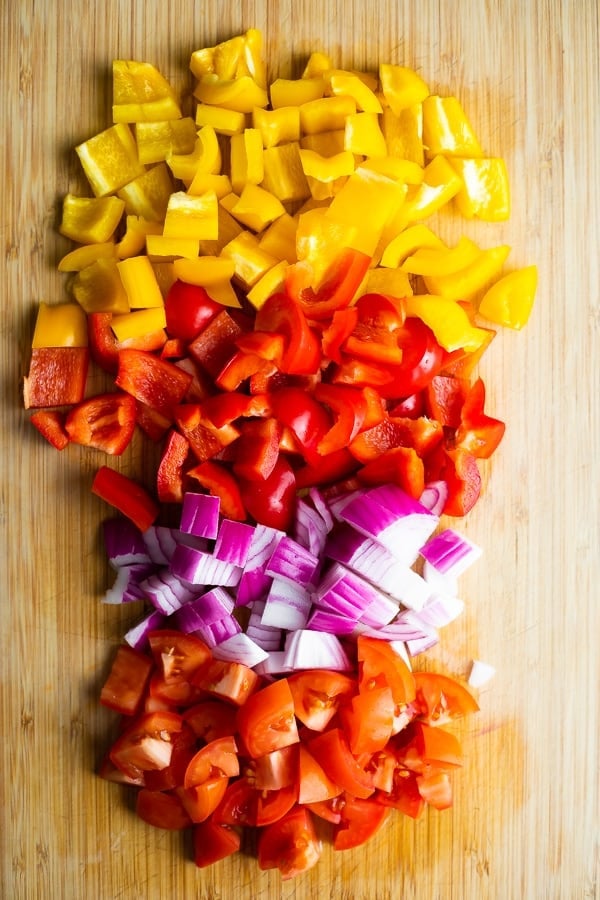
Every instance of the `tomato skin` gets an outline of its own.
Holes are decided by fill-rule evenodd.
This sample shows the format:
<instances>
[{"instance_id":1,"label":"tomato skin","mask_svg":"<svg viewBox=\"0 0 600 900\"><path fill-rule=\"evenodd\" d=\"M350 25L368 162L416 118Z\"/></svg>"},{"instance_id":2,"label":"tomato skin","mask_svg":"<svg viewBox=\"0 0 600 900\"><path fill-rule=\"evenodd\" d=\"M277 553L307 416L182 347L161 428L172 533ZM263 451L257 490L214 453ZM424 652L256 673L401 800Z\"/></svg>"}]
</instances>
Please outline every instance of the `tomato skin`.
<instances>
[{"instance_id":1,"label":"tomato skin","mask_svg":"<svg viewBox=\"0 0 600 900\"><path fill-rule=\"evenodd\" d=\"M142 714L123 732L113 745L109 754L111 762L128 776L136 778L147 769L164 769L170 762L172 751L172 735L181 731L183 726L183 720L178 713L167 711Z\"/></svg>"},{"instance_id":2,"label":"tomato skin","mask_svg":"<svg viewBox=\"0 0 600 900\"><path fill-rule=\"evenodd\" d=\"M293 698L295 715L299 718L302 723L312 730L319 732L324 731L337 712L341 703L353 695L357 690L355 680L349 676L339 673L318 669L314 669L304 672L299 672L288 677L288 682Z\"/></svg>"},{"instance_id":3,"label":"tomato skin","mask_svg":"<svg viewBox=\"0 0 600 900\"><path fill-rule=\"evenodd\" d=\"M200 691L231 704L235 707L242 706L255 689L260 678L253 670L241 663L213 659L211 662L197 670L192 677L192 684Z\"/></svg>"},{"instance_id":4,"label":"tomato skin","mask_svg":"<svg viewBox=\"0 0 600 900\"><path fill-rule=\"evenodd\" d=\"M159 629L149 633L148 639L151 652L167 683L172 683L189 680L190 676L197 670L212 659L212 655L207 645L201 640L192 634L186 635L174 629Z\"/></svg>"},{"instance_id":5,"label":"tomato skin","mask_svg":"<svg viewBox=\"0 0 600 900\"><path fill-rule=\"evenodd\" d=\"M220 737L208 743L197 752L191 760L186 770L183 784L186 789L201 784L210 778L217 776L237 776L239 772L238 748L234 737L230 735L225 737Z\"/></svg>"},{"instance_id":6,"label":"tomato skin","mask_svg":"<svg viewBox=\"0 0 600 900\"><path fill-rule=\"evenodd\" d=\"M322 767L306 747L299 745L299 766L298 777L299 781L298 800L302 805L325 802L341 794L343 790L328 777Z\"/></svg>"},{"instance_id":7,"label":"tomato skin","mask_svg":"<svg viewBox=\"0 0 600 900\"><path fill-rule=\"evenodd\" d=\"M270 684L253 694L239 710L237 716L237 726L244 745L249 755L254 758L298 742L299 738L294 712L293 697L287 679L283 678Z\"/></svg>"},{"instance_id":8,"label":"tomato skin","mask_svg":"<svg viewBox=\"0 0 600 900\"><path fill-rule=\"evenodd\" d=\"M161 791L155 791L142 788L137 792L136 803L136 813L145 822L155 827L171 830L181 830L189 826L193 823L176 793Z\"/></svg>"},{"instance_id":9,"label":"tomato skin","mask_svg":"<svg viewBox=\"0 0 600 900\"><path fill-rule=\"evenodd\" d=\"M211 818L201 823L195 825L193 833L194 857L195 865L200 868L204 868L230 856L239 850L241 842L240 834L233 829L224 825L215 823Z\"/></svg>"},{"instance_id":10,"label":"tomato skin","mask_svg":"<svg viewBox=\"0 0 600 900\"><path fill-rule=\"evenodd\" d=\"M231 736L235 731L235 723L236 715L234 707L219 700L204 700L185 710L182 715L184 720L191 728L196 736L207 743L217 738Z\"/></svg>"},{"instance_id":11,"label":"tomato skin","mask_svg":"<svg viewBox=\"0 0 600 900\"><path fill-rule=\"evenodd\" d=\"M101 690L100 701L103 705L125 715L132 715L139 711L153 667L152 660L146 655L123 643L118 649L113 661L110 673Z\"/></svg>"},{"instance_id":12,"label":"tomato skin","mask_svg":"<svg viewBox=\"0 0 600 900\"><path fill-rule=\"evenodd\" d=\"M295 806L283 818L263 829L259 836L258 845L258 865L263 870L278 868L283 881L307 871L317 863L321 855L321 842L317 837L311 815L308 810Z\"/></svg>"},{"instance_id":13,"label":"tomato skin","mask_svg":"<svg viewBox=\"0 0 600 900\"><path fill-rule=\"evenodd\" d=\"M333 728L308 741L308 748L310 752L321 766L329 778L343 789L354 796L366 799L373 793L374 789L372 778L360 765L351 752L346 737L340 728Z\"/></svg>"},{"instance_id":14,"label":"tomato skin","mask_svg":"<svg viewBox=\"0 0 600 900\"><path fill-rule=\"evenodd\" d=\"M397 768L394 777L393 788L389 791L378 790L374 798L375 801L387 807L393 808L414 819L418 818L423 812L425 805L425 801L419 789L417 775L404 768Z\"/></svg>"},{"instance_id":15,"label":"tomato skin","mask_svg":"<svg viewBox=\"0 0 600 900\"><path fill-rule=\"evenodd\" d=\"M479 710L479 706L471 693L459 682L449 676L437 673L415 672L414 676L417 695L417 703L420 715L428 725L444 725L460 717Z\"/></svg>"},{"instance_id":16,"label":"tomato skin","mask_svg":"<svg viewBox=\"0 0 600 900\"><path fill-rule=\"evenodd\" d=\"M333 844L335 850L348 850L362 845L377 833L389 815L389 808L370 800L361 799L346 794L341 805L341 821L335 826Z\"/></svg>"}]
</instances>

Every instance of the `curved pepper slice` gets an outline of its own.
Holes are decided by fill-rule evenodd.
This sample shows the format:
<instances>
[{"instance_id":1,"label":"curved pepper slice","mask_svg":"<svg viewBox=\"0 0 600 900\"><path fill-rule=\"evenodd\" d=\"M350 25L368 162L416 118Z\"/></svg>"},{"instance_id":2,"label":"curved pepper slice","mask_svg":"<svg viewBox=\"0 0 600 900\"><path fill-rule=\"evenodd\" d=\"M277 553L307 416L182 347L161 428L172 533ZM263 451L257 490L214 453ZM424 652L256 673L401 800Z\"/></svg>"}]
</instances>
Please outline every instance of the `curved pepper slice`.
<instances>
[{"instance_id":1,"label":"curved pepper slice","mask_svg":"<svg viewBox=\"0 0 600 900\"><path fill-rule=\"evenodd\" d=\"M362 282L368 270L371 260L371 256L351 248L347 248L341 251L330 267L323 283L316 291L312 288L313 272L311 265L306 261L301 261L289 267L286 276L286 292L298 302L301 308L308 318L318 320L327 319L335 311L349 306Z\"/></svg>"},{"instance_id":2,"label":"curved pepper slice","mask_svg":"<svg viewBox=\"0 0 600 900\"><path fill-rule=\"evenodd\" d=\"M360 431L363 426L367 411L367 405L363 392L359 389L344 385L337 385L321 382L315 386L314 394L317 400L327 406L334 414L334 424L320 440L317 447L317 451L324 456L347 447Z\"/></svg>"},{"instance_id":3,"label":"curved pepper slice","mask_svg":"<svg viewBox=\"0 0 600 900\"><path fill-rule=\"evenodd\" d=\"M92 484L92 492L116 508L133 521L142 532L146 531L158 517L159 511L158 505L155 501L141 485L123 474L107 466L103 466L97 471Z\"/></svg>"},{"instance_id":4,"label":"curved pepper slice","mask_svg":"<svg viewBox=\"0 0 600 900\"><path fill-rule=\"evenodd\" d=\"M493 322L517 330L521 329L528 321L534 302L537 286L537 279L538 275L536 266L529 266L510 273L499 279L485 294L479 306L479 314Z\"/></svg>"},{"instance_id":5,"label":"curved pepper slice","mask_svg":"<svg viewBox=\"0 0 600 900\"><path fill-rule=\"evenodd\" d=\"M121 455L130 443L134 433L136 421L136 403L134 398L127 394L113 392L94 396L83 401L70 410L65 420L65 429L71 441L85 446L97 448L111 455Z\"/></svg>"}]
</instances>

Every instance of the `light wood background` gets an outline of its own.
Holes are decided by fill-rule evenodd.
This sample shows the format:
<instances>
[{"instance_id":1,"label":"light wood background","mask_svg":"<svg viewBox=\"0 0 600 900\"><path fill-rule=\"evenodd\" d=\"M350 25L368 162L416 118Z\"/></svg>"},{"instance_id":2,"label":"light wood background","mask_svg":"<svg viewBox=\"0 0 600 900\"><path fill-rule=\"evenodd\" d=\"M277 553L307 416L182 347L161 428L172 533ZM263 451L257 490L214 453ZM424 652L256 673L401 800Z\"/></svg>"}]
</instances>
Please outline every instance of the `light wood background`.
<instances>
[{"instance_id":1,"label":"light wood background","mask_svg":"<svg viewBox=\"0 0 600 900\"><path fill-rule=\"evenodd\" d=\"M0 512L3 585L0 594L1 759L0 794L0 896L9 900L206 900L326 897L348 900L582 900L600 896L598 860L599 519L599 306L600 96L598 4L595 0L456 0L240 2L4 0L1 13L2 241L0 260L2 394ZM113 717L98 707L97 697L112 651L134 614L100 606L99 597L110 582L97 529L108 509L88 492L93 472L104 459L71 447L60 455L37 437L21 407L20 383L27 365L34 310L39 300L62 299L66 283L54 267L68 245L55 232L62 195L83 186L73 146L110 123L110 64L113 57L146 58L179 85L188 84L189 53L252 26L263 29L271 75L298 75L311 49L327 50L340 65L374 68L381 60L415 66L435 90L460 96L487 150L507 158L515 207L510 223L491 227L440 223L454 235L463 231L486 245L508 241L513 266L537 263L540 275L537 305L525 331L500 334L482 363L492 413L508 421L507 437L486 471L486 494L464 528L486 550L482 559L461 581L468 612L446 632L431 662L458 676L466 676L471 658L479 657L497 666L497 676L480 694L481 711L462 733L467 757L452 812L427 814L417 822L395 818L365 849L340 855L327 850L318 868L290 884L260 870L250 855L199 872L182 836L158 832L137 821L116 787L97 779L93 770L107 741ZM125 473L152 466L152 453L140 441L120 464Z\"/></svg>"}]
</instances>

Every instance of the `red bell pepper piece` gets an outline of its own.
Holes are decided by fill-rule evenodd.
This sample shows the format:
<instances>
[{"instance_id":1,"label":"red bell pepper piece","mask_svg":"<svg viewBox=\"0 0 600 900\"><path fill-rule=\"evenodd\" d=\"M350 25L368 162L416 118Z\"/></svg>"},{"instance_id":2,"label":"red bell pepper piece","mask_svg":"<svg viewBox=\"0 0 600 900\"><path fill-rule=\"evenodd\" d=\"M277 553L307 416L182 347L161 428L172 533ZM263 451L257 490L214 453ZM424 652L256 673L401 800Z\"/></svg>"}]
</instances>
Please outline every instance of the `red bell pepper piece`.
<instances>
[{"instance_id":1,"label":"red bell pepper piece","mask_svg":"<svg viewBox=\"0 0 600 900\"><path fill-rule=\"evenodd\" d=\"M213 395L215 391L213 380L188 356L176 361L174 365L192 377L183 399L184 402L198 403Z\"/></svg>"},{"instance_id":2,"label":"red bell pepper piece","mask_svg":"<svg viewBox=\"0 0 600 900\"><path fill-rule=\"evenodd\" d=\"M235 445L236 456L233 465L233 471L239 477L249 480L265 480L272 472L279 456L279 449L283 426L274 416L269 418L252 420L243 423L240 428L240 436Z\"/></svg>"},{"instance_id":3,"label":"red bell pepper piece","mask_svg":"<svg viewBox=\"0 0 600 900\"><path fill-rule=\"evenodd\" d=\"M39 410L32 414L30 421L42 436L54 447L59 450L63 450L69 444L70 440L69 436L65 429L64 425L66 416L64 412L59 410Z\"/></svg>"},{"instance_id":4,"label":"red bell pepper piece","mask_svg":"<svg viewBox=\"0 0 600 900\"><path fill-rule=\"evenodd\" d=\"M111 327L112 313L108 312L96 312L87 314L88 335L89 347L92 360L105 371L111 374L116 374L118 370L119 356L119 348L117 339Z\"/></svg>"},{"instance_id":5,"label":"red bell pepper piece","mask_svg":"<svg viewBox=\"0 0 600 900\"><path fill-rule=\"evenodd\" d=\"M237 480L225 466L212 460L208 460L188 470L188 477L196 479L209 493L220 498L220 512L224 517L238 521L244 521L247 516Z\"/></svg>"},{"instance_id":6,"label":"red bell pepper piece","mask_svg":"<svg viewBox=\"0 0 600 900\"><path fill-rule=\"evenodd\" d=\"M70 410L65 420L65 428L72 442L101 450L111 455L121 455L132 440L136 423L136 401L131 395L118 392L113 392L93 396L83 401Z\"/></svg>"},{"instance_id":7,"label":"red bell pepper piece","mask_svg":"<svg viewBox=\"0 0 600 900\"><path fill-rule=\"evenodd\" d=\"M173 360L178 360L185 357L187 346L181 338L169 338L164 344L159 355L162 359Z\"/></svg>"},{"instance_id":8,"label":"red bell pepper piece","mask_svg":"<svg viewBox=\"0 0 600 900\"><path fill-rule=\"evenodd\" d=\"M144 403L136 399L136 421L141 430L154 442L158 442L163 439L172 423L171 419L164 416Z\"/></svg>"},{"instance_id":9,"label":"red bell pepper piece","mask_svg":"<svg viewBox=\"0 0 600 900\"><path fill-rule=\"evenodd\" d=\"M272 393L272 402L274 415L284 425L289 427L297 440L305 460L309 463L318 464L322 457L318 450L318 445L332 426L332 420L325 408L310 394L298 387L285 387Z\"/></svg>"},{"instance_id":10,"label":"red bell pepper piece","mask_svg":"<svg viewBox=\"0 0 600 900\"><path fill-rule=\"evenodd\" d=\"M359 463L347 448L333 452L319 459L312 464L303 465L296 469L296 482L298 489L316 486L323 486L338 482L352 475L359 468Z\"/></svg>"},{"instance_id":11,"label":"red bell pepper piece","mask_svg":"<svg viewBox=\"0 0 600 900\"><path fill-rule=\"evenodd\" d=\"M338 310L334 312L330 322L322 334L321 342L323 355L328 359L338 363L342 363L341 349L347 339L354 330L358 321L358 311L356 306Z\"/></svg>"},{"instance_id":12,"label":"red bell pepper piece","mask_svg":"<svg viewBox=\"0 0 600 900\"><path fill-rule=\"evenodd\" d=\"M165 299L166 329L172 337L179 338L187 343L192 342L205 326L223 310L222 305L211 299L203 287L189 284L177 279L171 286Z\"/></svg>"},{"instance_id":13,"label":"red bell pepper piece","mask_svg":"<svg viewBox=\"0 0 600 900\"><path fill-rule=\"evenodd\" d=\"M252 376L262 371L270 371L272 364L260 356L253 353L248 353L242 350L237 350L225 364L223 368L215 378L215 385L220 389L224 391L233 391L240 387L241 384Z\"/></svg>"},{"instance_id":14,"label":"red bell pepper piece","mask_svg":"<svg viewBox=\"0 0 600 900\"><path fill-rule=\"evenodd\" d=\"M441 423L445 427L455 429L459 426L461 418L461 412L468 389L468 384L463 380L452 375L440 375L433 376L430 382L424 390L425 407L427 415Z\"/></svg>"},{"instance_id":15,"label":"red bell pepper piece","mask_svg":"<svg viewBox=\"0 0 600 900\"><path fill-rule=\"evenodd\" d=\"M225 365L237 350L236 341L245 330L237 319L236 319L226 310L222 308L220 312L205 325L188 347L188 352L192 359L200 365L211 377L216 378L222 370Z\"/></svg>"},{"instance_id":16,"label":"red bell pepper piece","mask_svg":"<svg viewBox=\"0 0 600 900\"><path fill-rule=\"evenodd\" d=\"M216 394L206 399L202 404L203 412L217 428L232 423L238 418L253 417L265 417L272 414L270 397L267 393L250 395L239 392L233 391L232 392Z\"/></svg>"},{"instance_id":17,"label":"red bell pepper piece","mask_svg":"<svg viewBox=\"0 0 600 900\"><path fill-rule=\"evenodd\" d=\"M364 431L353 440L349 447L351 453L360 461L364 463L377 458L381 453L399 446L411 447L417 451L420 456L424 456L436 445L441 442L444 436L442 425L434 420L422 416L418 419L402 418L395 418L387 416L382 422L370 429Z\"/></svg>"},{"instance_id":18,"label":"red bell pepper piece","mask_svg":"<svg viewBox=\"0 0 600 900\"><path fill-rule=\"evenodd\" d=\"M348 446L360 431L363 425L367 411L367 405L363 392L359 389L343 385L320 383L315 388L314 395L318 401L327 406L334 414L334 424L321 439L318 444L317 449L320 454L325 455Z\"/></svg>"},{"instance_id":19,"label":"red bell pepper piece","mask_svg":"<svg viewBox=\"0 0 600 900\"><path fill-rule=\"evenodd\" d=\"M236 344L239 349L245 352L254 354L265 360L280 363L285 349L285 339L281 333L261 331L256 330L242 335L236 340Z\"/></svg>"},{"instance_id":20,"label":"red bell pepper piece","mask_svg":"<svg viewBox=\"0 0 600 900\"><path fill-rule=\"evenodd\" d=\"M318 371L321 363L321 351L320 340L310 327L298 301L287 294L280 292L271 296L256 313L255 330L262 332L274 332L283 336L285 343L285 348L277 367L283 372L289 374L313 374Z\"/></svg>"},{"instance_id":21,"label":"red bell pepper piece","mask_svg":"<svg viewBox=\"0 0 600 900\"><path fill-rule=\"evenodd\" d=\"M24 379L23 389L24 405L26 409L76 405L83 399L85 390L90 355L88 347L65 347L47 348L32 348L28 375Z\"/></svg>"},{"instance_id":22,"label":"red bell pepper piece","mask_svg":"<svg viewBox=\"0 0 600 900\"><path fill-rule=\"evenodd\" d=\"M175 419L178 429L186 438L194 454L200 463L218 454L228 445L239 437L239 432L231 423L218 429L204 413L203 408L200 404L183 404L175 408Z\"/></svg>"},{"instance_id":23,"label":"red bell pepper piece","mask_svg":"<svg viewBox=\"0 0 600 900\"><path fill-rule=\"evenodd\" d=\"M357 477L366 484L375 485L387 483L395 483L411 496L417 500L423 492L425 485L424 465L423 461L414 448L399 446L387 450L358 470Z\"/></svg>"},{"instance_id":24,"label":"red bell pepper piece","mask_svg":"<svg viewBox=\"0 0 600 900\"><path fill-rule=\"evenodd\" d=\"M449 492L443 513L450 516L461 517L467 514L478 500L481 491L482 481L476 458L468 451L461 448L449 449L439 444L424 461L426 482L440 479L446 482Z\"/></svg>"},{"instance_id":25,"label":"red bell pepper piece","mask_svg":"<svg viewBox=\"0 0 600 900\"><path fill-rule=\"evenodd\" d=\"M279 455L271 473L266 479L250 481L243 479L239 479L240 492L242 501L248 513L256 521L270 527L284 531L288 531L294 519L296 504L296 480L294 472L290 464L284 456Z\"/></svg>"},{"instance_id":26,"label":"red bell pepper piece","mask_svg":"<svg viewBox=\"0 0 600 900\"><path fill-rule=\"evenodd\" d=\"M146 490L138 483L119 472L106 466L102 466L98 469L92 484L92 492L117 509L132 521L144 533L155 521L159 513L159 506Z\"/></svg>"},{"instance_id":27,"label":"red bell pepper piece","mask_svg":"<svg viewBox=\"0 0 600 900\"><path fill-rule=\"evenodd\" d=\"M140 401L172 420L174 408L179 404L185 395L193 377L174 364L160 358L149 352L135 349L122 349L119 354L119 368L115 381L116 385Z\"/></svg>"},{"instance_id":28,"label":"red bell pepper piece","mask_svg":"<svg viewBox=\"0 0 600 900\"><path fill-rule=\"evenodd\" d=\"M164 446L157 471L157 492L159 501L163 503L181 503L183 500L186 465L190 454L190 446L186 438L178 431L171 429Z\"/></svg>"},{"instance_id":29,"label":"red bell pepper piece","mask_svg":"<svg viewBox=\"0 0 600 900\"><path fill-rule=\"evenodd\" d=\"M346 340L343 348L349 355L383 364L399 365L402 361L403 353L398 341L405 318L405 308L402 300L377 293L369 293L360 297L356 305L358 315L357 324Z\"/></svg>"},{"instance_id":30,"label":"red bell pepper piece","mask_svg":"<svg viewBox=\"0 0 600 900\"><path fill-rule=\"evenodd\" d=\"M297 262L289 267L286 274L285 290L288 295L299 303L308 319L318 320L329 319L335 311L349 306L365 276L371 263L371 256L351 248L344 248L330 267L322 285L315 291L313 285L313 269L306 261Z\"/></svg>"},{"instance_id":31,"label":"red bell pepper piece","mask_svg":"<svg viewBox=\"0 0 600 900\"><path fill-rule=\"evenodd\" d=\"M470 452L477 458L489 458L498 446L505 432L505 423L489 416L484 413L485 397L485 387L482 379L478 378L468 391L460 415L460 421L455 434L454 445Z\"/></svg>"}]
</instances>

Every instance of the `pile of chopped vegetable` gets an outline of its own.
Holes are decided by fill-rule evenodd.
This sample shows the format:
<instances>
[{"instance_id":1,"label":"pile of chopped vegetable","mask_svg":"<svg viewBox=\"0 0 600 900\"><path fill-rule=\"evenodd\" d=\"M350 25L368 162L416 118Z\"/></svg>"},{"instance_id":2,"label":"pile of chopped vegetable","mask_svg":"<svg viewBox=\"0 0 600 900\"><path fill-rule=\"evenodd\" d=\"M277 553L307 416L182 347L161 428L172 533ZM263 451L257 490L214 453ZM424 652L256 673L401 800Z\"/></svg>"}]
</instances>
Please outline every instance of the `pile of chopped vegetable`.
<instances>
[{"instance_id":1,"label":"pile of chopped vegetable","mask_svg":"<svg viewBox=\"0 0 600 900\"><path fill-rule=\"evenodd\" d=\"M481 496L481 466L500 444L506 426L486 410L485 385L475 370L499 325L518 330L528 321L536 290L535 266L507 271L508 245L482 247L466 236L450 247L425 222L442 207L484 222L504 222L511 212L505 161L484 151L457 97L433 95L419 74L403 66L382 64L376 74L340 69L322 52L312 53L300 78L267 81L260 31L253 30L191 54L194 107L187 115L171 84L149 62L113 61L113 124L75 148L92 195L64 197L60 232L77 245L58 264L70 276L68 301L39 305L23 399L34 426L59 451L74 443L120 458L138 430L160 447L160 461L151 488L108 465L99 466L91 490L117 511L104 528L107 555L117 574L103 601L139 604L141 614L117 651L100 700L122 716L122 728L101 766L100 776L136 789L138 815L157 828L194 829L195 863L203 867L239 850L245 829L258 829L258 865L291 877L315 865L322 850L313 817L329 821L334 849L354 848L375 833L393 808L416 818L426 804L442 810L452 803L451 775L462 763L460 743L445 725L479 708L469 689L448 675L415 671L413 662L463 610L457 579L482 551L441 519L465 516ZM107 390L90 394L90 368L106 372ZM477 660L471 686L479 686L494 670Z\"/></svg>"}]
</instances>

